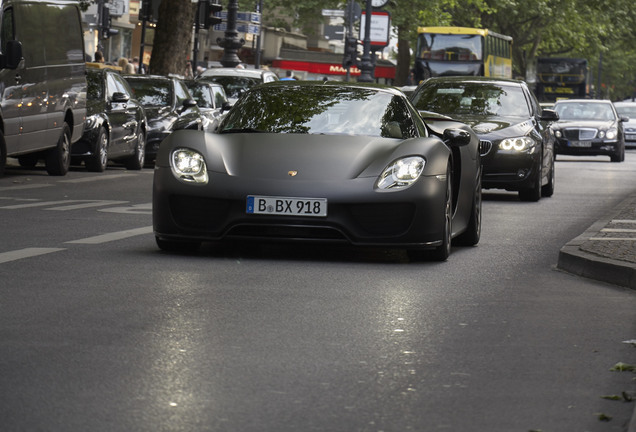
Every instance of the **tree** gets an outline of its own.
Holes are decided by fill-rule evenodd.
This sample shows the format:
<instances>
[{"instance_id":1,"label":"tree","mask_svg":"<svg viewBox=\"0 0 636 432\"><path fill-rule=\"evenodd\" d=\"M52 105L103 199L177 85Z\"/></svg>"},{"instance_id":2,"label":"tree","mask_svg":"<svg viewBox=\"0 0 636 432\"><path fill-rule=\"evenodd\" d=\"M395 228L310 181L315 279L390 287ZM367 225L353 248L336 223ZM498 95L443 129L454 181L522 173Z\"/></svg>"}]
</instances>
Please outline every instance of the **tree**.
<instances>
[{"instance_id":1,"label":"tree","mask_svg":"<svg viewBox=\"0 0 636 432\"><path fill-rule=\"evenodd\" d=\"M189 0L162 0L159 6L157 25L153 45L153 49L149 69L150 73L163 75L174 74L183 74L187 59L190 52L193 26L197 4Z\"/></svg>"}]
</instances>

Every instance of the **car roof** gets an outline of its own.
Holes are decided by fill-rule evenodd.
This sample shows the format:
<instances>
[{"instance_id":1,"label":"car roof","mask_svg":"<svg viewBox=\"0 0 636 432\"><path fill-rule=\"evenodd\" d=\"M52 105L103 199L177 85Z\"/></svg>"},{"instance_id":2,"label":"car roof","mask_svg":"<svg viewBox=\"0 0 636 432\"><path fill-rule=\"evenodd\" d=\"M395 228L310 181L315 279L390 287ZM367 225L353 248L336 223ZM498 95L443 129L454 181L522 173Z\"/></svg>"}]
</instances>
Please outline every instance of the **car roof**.
<instances>
[{"instance_id":1,"label":"car roof","mask_svg":"<svg viewBox=\"0 0 636 432\"><path fill-rule=\"evenodd\" d=\"M555 106L556 104L571 103L575 103L579 104L584 103L604 103L611 104L613 103L609 100L605 99L563 99L555 102Z\"/></svg>"},{"instance_id":2,"label":"car roof","mask_svg":"<svg viewBox=\"0 0 636 432\"><path fill-rule=\"evenodd\" d=\"M524 81L512 79L504 78L498 78L475 76L438 76L436 77L432 77L426 80L422 85L431 82L439 81L444 82L478 83L480 84L485 83L504 85L525 85Z\"/></svg>"},{"instance_id":3,"label":"car roof","mask_svg":"<svg viewBox=\"0 0 636 432\"><path fill-rule=\"evenodd\" d=\"M300 86L301 87L336 87L358 89L373 89L389 93L398 96L405 97L404 93L400 90L394 87L382 84L353 82L333 81L322 81L277 81L259 85L252 88L268 88L275 87L280 88L282 87L287 88Z\"/></svg>"},{"instance_id":4,"label":"car roof","mask_svg":"<svg viewBox=\"0 0 636 432\"><path fill-rule=\"evenodd\" d=\"M273 72L262 69L248 69L226 68L211 68L206 70L201 73L201 77L208 76L233 76L256 77L261 77L268 74L275 75Z\"/></svg>"}]
</instances>

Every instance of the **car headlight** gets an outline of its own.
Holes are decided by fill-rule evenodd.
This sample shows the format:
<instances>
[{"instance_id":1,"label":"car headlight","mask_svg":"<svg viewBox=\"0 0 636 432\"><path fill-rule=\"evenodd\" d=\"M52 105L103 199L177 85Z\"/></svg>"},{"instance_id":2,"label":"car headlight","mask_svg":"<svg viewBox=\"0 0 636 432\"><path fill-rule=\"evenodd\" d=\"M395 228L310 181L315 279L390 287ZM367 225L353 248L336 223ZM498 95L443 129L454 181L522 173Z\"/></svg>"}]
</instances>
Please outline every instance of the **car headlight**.
<instances>
[{"instance_id":1,"label":"car headlight","mask_svg":"<svg viewBox=\"0 0 636 432\"><path fill-rule=\"evenodd\" d=\"M527 151L533 148L536 142L530 137L525 136L523 137L507 138L503 140L499 143L499 148L503 150L513 150L519 152Z\"/></svg>"},{"instance_id":2,"label":"car headlight","mask_svg":"<svg viewBox=\"0 0 636 432\"><path fill-rule=\"evenodd\" d=\"M561 138L562 136L562 132L560 130L556 130L555 129L554 134L556 138Z\"/></svg>"},{"instance_id":3,"label":"car headlight","mask_svg":"<svg viewBox=\"0 0 636 432\"><path fill-rule=\"evenodd\" d=\"M96 125L98 121L98 116L96 115L91 115L86 118L85 125L85 129L93 129Z\"/></svg>"},{"instance_id":4,"label":"car headlight","mask_svg":"<svg viewBox=\"0 0 636 432\"><path fill-rule=\"evenodd\" d=\"M207 169L203 155L191 149L180 148L173 151L171 155L170 162L172 171L177 179L190 183L199 183L206 184L208 181Z\"/></svg>"},{"instance_id":5,"label":"car headlight","mask_svg":"<svg viewBox=\"0 0 636 432\"><path fill-rule=\"evenodd\" d=\"M425 166L425 161L422 157L416 156L412 156L396 160L386 167L378 179L377 184L377 188L382 189L398 189L407 187L414 183L421 175Z\"/></svg>"},{"instance_id":6,"label":"car headlight","mask_svg":"<svg viewBox=\"0 0 636 432\"><path fill-rule=\"evenodd\" d=\"M609 140L613 140L617 138L618 133L617 129L612 128L612 129L607 130L605 133L605 138ZM599 134L600 137L603 138L602 134Z\"/></svg>"}]
</instances>

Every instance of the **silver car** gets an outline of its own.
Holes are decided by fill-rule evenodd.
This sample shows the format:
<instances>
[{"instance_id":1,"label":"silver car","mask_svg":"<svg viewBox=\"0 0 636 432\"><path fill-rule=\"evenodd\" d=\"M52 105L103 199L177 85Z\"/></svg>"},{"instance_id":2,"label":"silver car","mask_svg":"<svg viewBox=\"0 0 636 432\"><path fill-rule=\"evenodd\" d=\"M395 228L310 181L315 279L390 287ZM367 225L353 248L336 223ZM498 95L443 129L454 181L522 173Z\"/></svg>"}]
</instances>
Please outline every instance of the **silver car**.
<instances>
[{"instance_id":1,"label":"silver car","mask_svg":"<svg viewBox=\"0 0 636 432\"><path fill-rule=\"evenodd\" d=\"M624 127L625 139L625 144L626 148L636 148L636 101L625 101L621 102L614 102L614 105L619 115L623 117L627 117L629 120L623 123Z\"/></svg>"},{"instance_id":2,"label":"silver car","mask_svg":"<svg viewBox=\"0 0 636 432\"><path fill-rule=\"evenodd\" d=\"M249 88L255 85L265 83L277 81L279 80L278 76L271 71L260 69L219 68L211 68L204 71L197 79L221 84L224 88L229 101L233 105L242 94Z\"/></svg>"}]
</instances>

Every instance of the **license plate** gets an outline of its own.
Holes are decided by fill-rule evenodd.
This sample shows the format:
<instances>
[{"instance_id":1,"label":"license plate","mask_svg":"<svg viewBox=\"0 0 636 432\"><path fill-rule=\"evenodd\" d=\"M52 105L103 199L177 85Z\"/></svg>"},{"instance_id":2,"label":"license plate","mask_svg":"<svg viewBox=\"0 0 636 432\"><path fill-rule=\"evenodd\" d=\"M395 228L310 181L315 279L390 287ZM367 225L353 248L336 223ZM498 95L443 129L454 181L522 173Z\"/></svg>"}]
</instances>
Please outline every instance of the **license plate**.
<instances>
[{"instance_id":1,"label":"license plate","mask_svg":"<svg viewBox=\"0 0 636 432\"><path fill-rule=\"evenodd\" d=\"M626 137L627 140L634 141L636 140L636 134L627 134Z\"/></svg>"},{"instance_id":2,"label":"license plate","mask_svg":"<svg viewBox=\"0 0 636 432\"><path fill-rule=\"evenodd\" d=\"M570 147L592 147L592 142L590 141L570 141L569 144Z\"/></svg>"},{"instance_id":3,"label":"license plate","mask_svg":"<svg viewBox=\"0 0 636 432\"><path fill-rule=\"evenodd\" d=\"M323 198L307 198L285 197L253 196L248 196L246 210L247 214L264 214L277 215L302 216L323 217L327 216L327 199Z\"/></svg>"}]
</instances>

